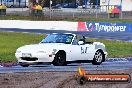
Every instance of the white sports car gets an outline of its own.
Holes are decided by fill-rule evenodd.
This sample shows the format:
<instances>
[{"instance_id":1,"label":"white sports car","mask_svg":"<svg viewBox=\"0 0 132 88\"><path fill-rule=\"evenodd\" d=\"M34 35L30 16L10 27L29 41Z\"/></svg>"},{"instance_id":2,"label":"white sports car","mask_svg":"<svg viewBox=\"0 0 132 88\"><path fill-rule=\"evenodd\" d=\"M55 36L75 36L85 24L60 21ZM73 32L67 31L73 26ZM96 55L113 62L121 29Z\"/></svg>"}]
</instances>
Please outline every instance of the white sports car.
<instances>
[{"instance_id":1,"label":"white sports car","mask_svg":"<svg viewBox=\"0 0 132 88\"><path fill-rule=\"evenodd\" d=\"M37 64L47 63L51 63L56 66L62 66L66 65L69 62L77 61L80 62L85 62L90 61L95 65L99 65L103 62L104 62L107 56L107 51L106 53L105 45L103 43L97 42L85 42L85 37L81 38L78 42L78 38L76 34L68 33L58 34L60 33L54 33L49 35L38 44L26 45L19 48L17 50L15 54L16 58L17 58L18 62L21 66L26 67L30 65Z\"/></svg>"}]
</instances>

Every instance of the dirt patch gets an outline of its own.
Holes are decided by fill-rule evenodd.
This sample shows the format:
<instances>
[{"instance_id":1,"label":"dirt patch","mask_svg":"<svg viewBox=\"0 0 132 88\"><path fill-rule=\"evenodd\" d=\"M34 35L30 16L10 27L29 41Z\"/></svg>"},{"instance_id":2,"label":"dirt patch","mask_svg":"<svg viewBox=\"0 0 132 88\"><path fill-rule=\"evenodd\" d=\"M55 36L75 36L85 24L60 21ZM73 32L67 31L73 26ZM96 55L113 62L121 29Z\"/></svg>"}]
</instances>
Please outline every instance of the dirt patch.
<instances>
[{"instance_id":1,"label":"dirt patch","mask_svg":"<svg viewBox=\"0 0 132 88\"><path fill-rule=\"evenodd\" d=\"M128 83L88 83L88 82L84 85L82 85L82 86L77 83L75 79L75 74L78 72L23 72L25 73L21 72L23 73L9 73L5 74L1 73L0 76L0 88L131 88L132 86L132 82ZM121 74L125 74L129 73L132 77L131 71L132 73L132 71L128 70L119 70L117 71L88 71L88 73L93 74L98 74L96 73L101 74L117 74L115 73Z\"/></svg>"}]
</instances>

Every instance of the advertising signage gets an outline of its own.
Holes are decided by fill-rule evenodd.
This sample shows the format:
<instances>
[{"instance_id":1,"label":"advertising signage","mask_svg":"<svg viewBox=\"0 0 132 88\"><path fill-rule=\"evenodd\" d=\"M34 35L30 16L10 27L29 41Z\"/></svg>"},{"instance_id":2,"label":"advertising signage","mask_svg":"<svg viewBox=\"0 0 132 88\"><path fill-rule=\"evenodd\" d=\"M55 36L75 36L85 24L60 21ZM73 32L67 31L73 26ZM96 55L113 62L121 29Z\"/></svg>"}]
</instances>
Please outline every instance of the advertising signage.
<instances>
[{"instance_id":1,"label":"advertising signage","mask_svg":"<svg viewBox=\"0 0 132 88\"><path fill-rule=\"evenodd\" d=\"M92 32L131 32L132 34L132 23L116 23L102 22L78 22L78 26L77 31L81 31Z\"/></svg>"}]
</instances>

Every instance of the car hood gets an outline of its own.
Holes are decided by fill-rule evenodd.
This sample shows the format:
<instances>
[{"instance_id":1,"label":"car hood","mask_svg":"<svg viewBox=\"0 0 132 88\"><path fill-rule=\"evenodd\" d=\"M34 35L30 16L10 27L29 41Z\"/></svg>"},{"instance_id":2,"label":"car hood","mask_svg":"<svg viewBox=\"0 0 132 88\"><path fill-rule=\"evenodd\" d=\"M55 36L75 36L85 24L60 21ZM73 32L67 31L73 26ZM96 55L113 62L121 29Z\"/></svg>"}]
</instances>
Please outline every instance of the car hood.
<instances>
[{"instance_id":1,"label":"car hood","mask_svg":"<svg viewBox=\"0 0 132 88\"><path fill-rule=\"evenodd\" d=\"M17 49L17 51L26 52L32 52L45 51L50 51L54 49L58 49L61 45L66 45L62 43L41 43L43 44L38 44L26 45L21 47Z\"/></svg>"}]
</instances>

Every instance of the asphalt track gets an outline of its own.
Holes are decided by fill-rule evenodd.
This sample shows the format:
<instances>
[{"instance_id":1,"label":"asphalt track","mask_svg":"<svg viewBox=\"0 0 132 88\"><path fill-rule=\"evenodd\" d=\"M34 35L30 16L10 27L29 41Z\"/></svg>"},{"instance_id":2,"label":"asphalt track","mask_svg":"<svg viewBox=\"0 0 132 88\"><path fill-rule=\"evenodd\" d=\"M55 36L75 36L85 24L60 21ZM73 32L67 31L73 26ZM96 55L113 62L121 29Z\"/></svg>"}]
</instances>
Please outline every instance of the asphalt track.
<instances>
[{"instance_id":1,"label":"asphalt track","mask_svg":"<svg viewBox=\"0 0 132 88\"><path fill-rule=\"evenodd\" d=\"M53 71L77 71L77 68L80 66L84 68L86 70L113 70L132 69L132 57L128 58L108 58L110 59L104 62L100 65L93 65L90 63L85 63L81 64L77 63L77 64L75 63L69 64L66 66L61 66L45 65L32 65L28 67L22 67L18 65L9 67L6 67L0 66L0 73L6 73L23 72L36 72ZM97 38L102 39L115 40L127 41L132 42L132 33L92 33L86 32L88 33L84 32L72 32L75 33L85 35L86 37ZM32 29L28 30L24 29L0 29L0 31L17 32L31 33L35 33L40 34L38 33L44 34L42 33L47 34L55 32L63 33L64 32L70 32L68 31L62 31L58 30L56 31L48 30L50 31L45 30L41 30L37 29L37 30Z\"/></svg>"},{"instance_id":2,"label":"asphalt track","mask_svg":"<svg viewBox=\"0 0 132 88\"><path fill-rule=\"evenodd\" d=\"M81 63L75 63L69 64L66 66L61 66L45 65L32 65L28 67L22 67L18 65L9 67L2 67L1 65L0 69L0 73L7 73L22 72L39 72L54 71L67 71L65 72L70 71L77 71L78 67L81 67L88 71L89 70L127 70L132 69L132 58L117 58L119 59L115 58L109 58L109 61L108 59L105 63L104 61L101 65L93 65L90 63L85 63L79 64Z\"/></svg>"}]
</instances>

